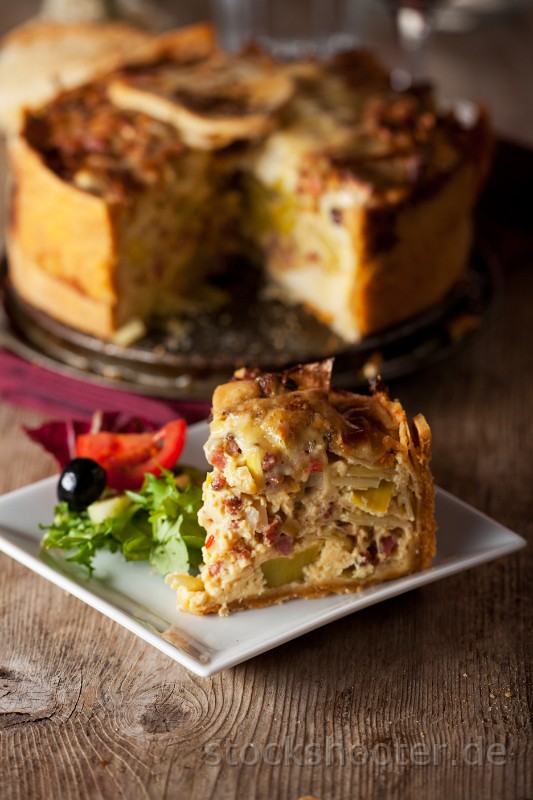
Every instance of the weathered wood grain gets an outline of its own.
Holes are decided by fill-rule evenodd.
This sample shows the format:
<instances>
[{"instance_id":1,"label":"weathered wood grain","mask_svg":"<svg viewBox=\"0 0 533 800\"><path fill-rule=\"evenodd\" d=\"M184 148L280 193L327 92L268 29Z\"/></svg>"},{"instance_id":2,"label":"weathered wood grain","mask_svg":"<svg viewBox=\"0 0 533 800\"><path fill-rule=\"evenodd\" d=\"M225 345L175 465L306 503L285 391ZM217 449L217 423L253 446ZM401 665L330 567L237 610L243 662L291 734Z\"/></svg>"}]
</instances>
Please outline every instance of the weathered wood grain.
<instances>
[{"instance_id":1,"label":"weathered wood grain","mask_svg":"<svg viewBox=\"0 0 533 800\"><path fill-rule=\"evenodd\" d=\"M424 410L434 430L434 471L438 483L528 538L531 546L522 553L423 588L361 612L206 681L194 676L115 624L6 557L0 555L0 800L92 800L186 798L191 800L292 799L308 795L327 800L419 798L437 800L484 798L523 800L533 797L531 708L532 686L532 431L533 249L508 247L505 298L498 315L470 347L448 361L394 384L393 390L412 411ZM52 474L52 461L22 436L18 426L40 421L35 413L0 405L0 493ZM486 763L487 750L492 743L504 746L503 763Z\"/></svg>"},{"instance_id":2,"label":"weathered wood grain","mask_svg":"<svg viewBox=\"0 0 533 800\"><path fill-rule=\"evenodd\" d=\"M357 797L530 798L532 743L530 707L532 626L531 549L520 554L454 577L354 615L207 681L197 678L90 609L3 556L0 561L0 758L3 774L0 796L15 800L40 797L143 798L294 798L308 794L327 800ZM531 539L531 415L532 393L530 348L533 272L526 262L508 271L505 301L496 320L480 334L476 342L455 358L396 384L393 389L413 410L424 409L435 431L434 470L438 483ZM1 490L7 490L50 473L51 462L16 431L20 422L36 422L37 416L4 406L0 410L2 453ZM470 742L505 746L505 764L463 764L463 748ZM391 764L361 763L365 751L355 750L356 764L349 761L353 746L359 745L385 760L390 747ZM424 745L428 745L431 763L412 763L408 747L424 761ZM322 764L305 766L301 745L307 745L308 760L320 756ZM439 763L433 763L437 744Z\"/></svg>"}]
</instances>

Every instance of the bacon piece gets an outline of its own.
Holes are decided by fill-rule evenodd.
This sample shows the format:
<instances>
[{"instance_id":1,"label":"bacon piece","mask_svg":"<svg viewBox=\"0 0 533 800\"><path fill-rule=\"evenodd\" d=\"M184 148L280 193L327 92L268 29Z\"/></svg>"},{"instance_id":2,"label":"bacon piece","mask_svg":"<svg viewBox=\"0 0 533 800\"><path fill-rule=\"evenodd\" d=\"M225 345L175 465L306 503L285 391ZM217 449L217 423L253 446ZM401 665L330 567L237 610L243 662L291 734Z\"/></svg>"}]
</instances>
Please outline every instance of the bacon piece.
<instances>
[{"instance_id":1,"label":"bacon piece","mask_svg":"<svg viewBox=\"0 0 533 800\"><path fill-rule=\"evenodd\" d=\"M293 538L281 531L281 522L275 518L263 531L264 538L270 545L274 547L283 555L289 555L293 549Z\"/></svg>"},{"instance_id":2,"label":"bacon piece","mask_svg":"<svg viewBox=\"0 0 533 800\"><path fill-rule=\"evenodd\" d=\"M281 532L281 524L279 520L275 519L276 520L271 521L267 527L263 531L263 535L265 539L270 545L274 546L278 539Z\"/></svg>"},{"instance_id":3,"label":"bacon piece","mask_svg":"<svg viewBox=\"0 0 533 800\"><path fill-rule=\"evenodd\" d=\"M287 556L292 552L293 548L293 538L282 532L277 540L275 545L277 550L284 555Z\"/></svg>"},{"instance_id":4,"label":"bacon piece","mask_svg":"<svg viewBox=\"0 0 533 800\"><path fill-rule=\"evenodd\" d=\"M242 507L242 499L238 497L231 497L224 500L224 505L233 513Z\"/></svg>"},{"instance_id":5,"label":"bacon piece","mask_svg":"<svg viewBox=\"0 0 533 800\"><path fill-rule=\"evenodd\" d=\"M228 436L225 441L224 448L226 453L231 456L240 453L241 449L236 441L233 437Z\"/></svg>"},{"instance_id":6,"label":"bacon piece","mask_svg":"<svg viewBox=\"0 0 533 800\"><path fill-rule=\"evenodd\" d=\"M227 484L225 478L221 475L217 475L212 479L211 484L212 489L217 491L225 488Z\"/></svg>"},{"instance_id":7,"label":"bacon piece","mask_svg":"<svg viewBox=\"0 0 533 800\"><path fill-rule=\"evenodd\" d=\"M389 536L382 537L380 541L380 551L385 554L385 557L388 558L397 550L398 544L396 536L392 535L387 535Z\"/></svg>"},{"instance_id":8,"label":"bacon piece","mask_svg":"<svg viewBox=\"0 0 533 800\"><path fill-rule=\"evenodd\" d=\"M250 553L246 548L239 546L237 546L233 548L230 552L234 554L239 558L247 560L251 559L250 558Z\"/></svg>"},{"instance_id":9,"label":"bacon piece","mask_svg":"<svg viewBox=\"0 0 533 800\"><path fill-rule=\"evenodd\" d=\"M284 482L285 478L284 474L279 473L275 473L266 479L266 485L267 489L278 486Z\"/></svg>"},{"instance_id":10,"label":"bacon piece","mask_svg":"<svg viewBox=\"0 0 533 800\"><path fill-rule=\"evenodd\" d=\"M379 559L377 550L377 546L374 540L369 546L365 554L366 562L371 564L375 566L379 563Z\"/></svg>"},{"instance_id":11,"label":"bacon piece","mask_svg":"<svg viewBox=\"0 0 533 800\"><path fill-rule=\"evenodd\" d=\"M262 468L264 472L269 472L278 462L278 457L273 453L268 452L263 456L262 463Z\"/></svg>"},{"instance_id":12,"label":"bacon piece","mask_svg":"<svg viewBox=\"0 0 533 800\"><path fill-rule=\"evenodd\" d=\"M209 454L208 460L210 464L220 470L224 469L226 462L226 457L222 449L218 448Z\"/></svg>"}]
</instances>

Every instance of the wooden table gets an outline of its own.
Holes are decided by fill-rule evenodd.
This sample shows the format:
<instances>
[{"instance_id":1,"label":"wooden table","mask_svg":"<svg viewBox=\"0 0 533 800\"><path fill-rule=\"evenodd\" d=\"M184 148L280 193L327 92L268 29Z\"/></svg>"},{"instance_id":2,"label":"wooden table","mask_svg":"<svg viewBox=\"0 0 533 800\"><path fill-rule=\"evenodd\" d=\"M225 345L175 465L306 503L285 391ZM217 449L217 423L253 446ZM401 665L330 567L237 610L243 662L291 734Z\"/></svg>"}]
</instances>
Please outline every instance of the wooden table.
<instances>
[{"instance_id":1,"label":"wooden table","mask_svg":"<svg viewBox=\"0 0 533 800\"><path fill-rule=\"evenodd\" d=\"M8 558L0 556L0 798L4 800L98 798L193 798L298 798L310 794L322 800L388 798L530 798L532 794L531 676L532 656L532 548L521 553L431 585L348 617L206 681L196 677L112 622ZM533 246L523 227L509 232L517 216L526 224L532 208L527 179L522 175L524 196L503 189L499 212L506 216L505 294L497 317L481 332L473 344L452 359L393 384L393 390L412 411L424 410L434 430L434 473L439 484L522 535L533 539L531 466L533 387L532 376ZM6 492L55 472L52 461L22 435L19 425L38 423L41 417L27 410L0 405L0 492ZM522 48L505 80L518 79L519 92L530 92L531 62ZM501 244L503 227L484 218L494 248ZM533 128L533 114L516 128L523 140ZM502 25L501 35L510 53L514 40L507 29ZM496 116L505 117L510 98L503 96ZM520 60L530 68L515 72Z\"/></svg>"}]
</instances>

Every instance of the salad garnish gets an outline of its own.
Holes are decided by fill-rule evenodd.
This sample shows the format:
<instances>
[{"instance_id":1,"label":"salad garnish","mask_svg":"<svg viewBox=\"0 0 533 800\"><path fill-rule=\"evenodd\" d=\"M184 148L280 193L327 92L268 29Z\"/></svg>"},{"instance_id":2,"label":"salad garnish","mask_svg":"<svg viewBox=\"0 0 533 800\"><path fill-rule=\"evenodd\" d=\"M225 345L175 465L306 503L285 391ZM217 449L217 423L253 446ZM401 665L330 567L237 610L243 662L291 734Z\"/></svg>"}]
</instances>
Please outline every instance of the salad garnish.
<instances>
[{"instance_id":1,"label":"salad garnish","mask_svg":"<svg viewBox=\"0 0 533 800\"><path fill-rule=\"evenodd\" d=\"M127 560L146 560L163 576L175 571L185 572L195 570L202 562L201 549L205 540L205 532L196 519L202 500L202 492L199 484L203 479L203 473L186 467L179 475L162 468L160 477L147 473L140 490L105 496L82 510L72 509L66 501L56 505L53 524L40 526L46 531L42 544L45 549L61 549L69 552L67 560L84 565L92 573L94 556L98 550L120 551Z\"/></svg>"},{"instance_id":2,"label":"salad garnish","mask_svg":"<svg viewBox=\"0 0 533 800\"><path fill-rule=\"evenodd\" d=\"M181 419L171 420L158 430L149 420L141 418L126 419L117 413L96 412L91 423L54 421L26 433L56 457L62 469L57 488L58 503L55 508L53 523L40 526L45 532L41 546L46 549L59 549L67 552L67 560L81 564L92 574L94 557L99 550L120 551L127 560L146 560L163 576L176 571L196 574L202 559L205 531L198 523L197 515L202 503L202 486L205 474L193 468L177 465L186 440L186 422Z\"/></svg>"}]
</instances>

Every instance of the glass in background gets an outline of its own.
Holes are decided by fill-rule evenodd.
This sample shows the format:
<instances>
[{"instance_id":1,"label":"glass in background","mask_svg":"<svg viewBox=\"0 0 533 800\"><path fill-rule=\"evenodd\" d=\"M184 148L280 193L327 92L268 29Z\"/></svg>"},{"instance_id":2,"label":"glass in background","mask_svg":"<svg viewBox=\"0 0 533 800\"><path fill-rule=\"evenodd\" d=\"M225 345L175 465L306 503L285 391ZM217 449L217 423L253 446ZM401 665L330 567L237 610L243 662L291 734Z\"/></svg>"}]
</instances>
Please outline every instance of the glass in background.
<instances>
[{"instance_id":1,"label":"glass in background","mask_svg":"<svg viewBox=\"0 0 533 800\"><path fill-rule=\"evenodd\" d=\"M357 32L358 0L212 0L211 6L214 19L224 47L231 51L237 51L251 41L256 41L278 58L291 59L307 55L326 56L334 52L352 47L361 43Z\"/></svg>"},{"instance_id":2,"label":"glass in background","mask_svg":"<svg viewBox=\"0 0 533 800\"><path fill-rule=\"evenodd\" d=\"M517 13L531 4L531 0L380 0L393 14L403 63L398 66L392 77L399 88L407 88L413 80L421 80L430 77L428 62L428 44L434 31L469 32L485 22L494 20L509 14Z\"/></svg>"}]
</instances>

